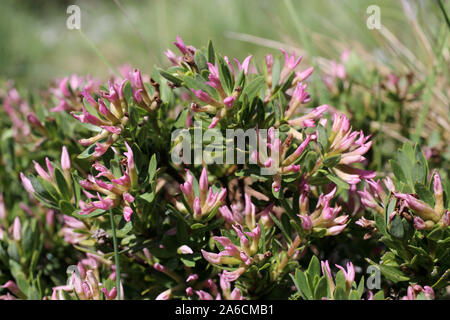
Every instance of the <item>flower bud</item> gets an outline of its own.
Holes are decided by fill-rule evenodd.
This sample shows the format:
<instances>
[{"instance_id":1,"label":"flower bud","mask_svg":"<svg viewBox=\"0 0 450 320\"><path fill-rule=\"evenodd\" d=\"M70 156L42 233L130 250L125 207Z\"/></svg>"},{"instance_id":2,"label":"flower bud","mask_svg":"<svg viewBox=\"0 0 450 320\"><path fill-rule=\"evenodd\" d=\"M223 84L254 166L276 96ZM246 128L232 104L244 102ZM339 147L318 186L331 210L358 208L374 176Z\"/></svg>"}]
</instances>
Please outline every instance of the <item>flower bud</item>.
<instances>
[{"instance_id":1,"label":"flower bud","mask_svg":"<svg viewBox=\"0 0 450 320\"><path fill-rule=\"evenodd\" d=\"M70 170L71 166L70 157L67 150L66 146L63 146L62 150L61 159L61 166L64 171L66 171Z\"/></svg>"},{"instance_id":2,"label":"flower bud","mask_svg":"<svg viewBox=\"0 0 450 320\"><path fill-rule=\"evenodd\" d=\"M13 239L16 241L20 241L22 237L22 231L21 222L18 216L14 219L13 228Z\"/></svg>"}]
</instances>

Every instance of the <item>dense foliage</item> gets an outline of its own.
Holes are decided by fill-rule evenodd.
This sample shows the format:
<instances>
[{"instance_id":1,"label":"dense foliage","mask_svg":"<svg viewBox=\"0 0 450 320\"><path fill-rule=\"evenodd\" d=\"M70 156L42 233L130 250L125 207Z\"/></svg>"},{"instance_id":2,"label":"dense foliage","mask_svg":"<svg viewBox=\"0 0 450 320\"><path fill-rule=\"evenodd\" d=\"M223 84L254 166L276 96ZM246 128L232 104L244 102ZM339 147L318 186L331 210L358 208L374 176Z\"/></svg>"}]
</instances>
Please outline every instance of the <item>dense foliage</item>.
<instances>
[{"instance_id":1,"label":"dense foliage","mask_svg":"<svg viewBox=\"0 0 450 320\"><path fill-rule=\"evenodd\" d=\"M241 62L216 53L212 43L200 49L185 45L179 37L175 43L180 55L169 50L165 53L172 65L164 69L156 68L148 75L126 67L109 79L107 87L101 80L74 75L57 80L51 88L38 94L15 88L11 82L4 83L1 91L0 216L0 280L3 299L383 299L440 299L448 297L450 200L450 184L448 180L448 160L437 147L385 139L385 144L399 151L388 156L378 139L383 129L368 127L369 120L407 125L415 116L403 110L403 102L416 99L422 95L423 86L411 77L391 73L383 76L376 70L370 70L349 50L343 52L340 61L331 61L329 74L315 74L313 67L301 67L301 57L283 51L279 57L268 55L264 62L254 61L250 55ZM225 160L224 153L235 140L226 134L230 130L255 130L257 142L265 142L270 152L249 149L250 138L232 154L232 161ZM196 131L202 135L201 150L214 146L212 153L195 162L195 150L179 153L184 140L196 140ZM321 94L334 103L320 105ZM216 133L228 138L223 142L212 138ZM272 174L262 174L262 169L273 169ZM185 162L173 161L176 154ZM185 133L174 138L173 132Z\"/></svg>"}]
</instances>

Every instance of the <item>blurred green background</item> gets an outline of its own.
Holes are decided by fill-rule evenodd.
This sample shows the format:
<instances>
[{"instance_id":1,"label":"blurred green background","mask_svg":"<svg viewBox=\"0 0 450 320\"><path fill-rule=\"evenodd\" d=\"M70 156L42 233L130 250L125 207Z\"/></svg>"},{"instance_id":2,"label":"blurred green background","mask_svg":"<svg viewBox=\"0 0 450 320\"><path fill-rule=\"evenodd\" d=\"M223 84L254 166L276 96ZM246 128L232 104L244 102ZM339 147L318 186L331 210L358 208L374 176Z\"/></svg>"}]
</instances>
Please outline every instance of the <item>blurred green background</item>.
<instances>
[{"instance_id":1,"label":"blurred green background","mask_svg":"<svg viewBox=\"0 0 450 320\"><path fill-rule=\"evenodd\" d=\"M95 51L93 45L114 67L126 64L141 68L148 74L155 63L168 65L163 53L167 48L175 49L172 43L178 33L188 45L204 46L211 38L220 52L241 59L250 53L260 59L269 52L279 54L278 47L297 48L308 52L304 61L309 64L308 57L315 56L338 59L341 51L348 47L356 50L370 62L376 61L388 65L406 63L394 55L395 50L386 45L386 37L378 30L370 30L366 27L367 7L374 4L380 6L382 27L396 37L419 60L425 64L431 50L422 43L405 11L405 4L401 1L349 0L334 1L330 0L311 1L293 0L125 0L66 1L32 0L2 0L0 14L0 78L12 78L18 83L32 88L44 86L53 78L72 74L88 74L105 78L110 72L108 67ZM438 36L444 17L438 1L406 1L411 7L427 39L432 39ZM67 7L76 3L81 9L81 31L66 29ZM443 5L448 7L448 1L442 1Z\"/></svg>"}]
</instances>

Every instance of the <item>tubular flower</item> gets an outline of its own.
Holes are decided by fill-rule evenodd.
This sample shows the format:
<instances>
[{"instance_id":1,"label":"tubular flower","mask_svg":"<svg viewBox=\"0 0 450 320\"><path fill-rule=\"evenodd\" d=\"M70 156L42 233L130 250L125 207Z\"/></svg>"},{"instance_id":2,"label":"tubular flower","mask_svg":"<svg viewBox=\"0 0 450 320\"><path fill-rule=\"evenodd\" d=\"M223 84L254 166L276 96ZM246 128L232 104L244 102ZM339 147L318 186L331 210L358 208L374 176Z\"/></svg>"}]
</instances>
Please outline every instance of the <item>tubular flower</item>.
<instances>
[{"instance_id":1,"label":"tubular flower","mask_svg":"<svg viewBox=\"0 0 450 320\"><path fill-rule=\"evenodd\" d=\"M255 205L251 201L250 197L246 192L244 196L245 200L245 205L243 209L244 210L240 210L240 206L237 204L232 204L230 207L226 206L221 206L219 209L221 215L229 225L237 224L241 225L246 226L250 229L253 229L256 225L256 215L255 213L256 209Z\"/></svg>"},{"instance_id":2,"label":"tubular flower","mask_svg":"<svg viewBox=\"0 0 450 320\"><path fill-rule=\"evenodd\" d=\"M180 65L184 63L189 65L191 66L195 65L194 56L197 49L195 47L186 45L179 35L176 36L177 40L173 44L176 46L181 53L181 56L177 56L175 53L170 50L168 50L164 53L168 59L172 64L176 66Z\"/></svg>"},{"instance_id":3,"label":"tubular flower","mask_svg":"<svg viewBox=\"0 0 450 320\"><path fill-rule=\"evenodd\" d=\"M407 290L407 295L402 298L402 300L416 300L419 295L420 294L424 296L426 300L434 300L435 296L434 291L430 286L427 286L423 287L417 284L416 284L409 286Z\"/></svg>"},{"instance_id":4,"label":"tubular flower","mask_svg":"<svg viewBox=\"0 0 450 320\"><path fill-rule=\"evenodd\" d=\"M315 121L320 118L323 114L323 113L327 111L329 107L328 105L322 105L317 107L307 114L299 117L295 119L289 120L287 121L290 126L309 127L313 127L316 125Z\"/></svg>"},{"instance_id":5,"label":"tubular flower","mask_svg":"<svg viewBox=\"0 0 450 320\"><path fill-rule=\"evenodd\" d=\"M134 198L130 193L131 189L137 182L137 177L136 170L134 166L133 154L131 149L125 141L125 144L128 151L124 153L127 159L125 169L122 168L122 176L116 177L108 168L97 162L93 163L93 168L99 173L95 176L89 175L88 178L79 182L83 189L86 196L90 199L90 203L80 203L81 210L78 214L88 214L98 209L105 210L109 210L116 207L123 206L123 217L127 222L131 220L131 216L133 212L130 206L134 202ZM94 191L96 195L94 195L88 191ZM93 199L98 199L94 201Z\"/></svg>"},{"instance_id":6,"label":"tubular flower","mask_svg":"<svg viewBox=\"0 0 450 320\"><path fill-rule=\"evenodd\" d=\"M205 259L212 264L238 265L244 268L244 269L254 262L258 262L264 259L264 255L257 254L258 250L258 246L261 234L261 230L258 223L255 228L248 232L245 232L243 227L239 225L238 226L234 225L231 227L234 229L235 233L239 239L240 245L235 245L229 238L222 236L216 236L212 238L224 248L219 254L207 252L202 249L202 254Z\"/></svg>"},{"instance_id":7,"label":"tubular flower","mask_svg":"<svg viewBox=\"0 0 450 320\"><path fill-rule=\"evenodd\" d=\"M151 91L148 90L144 84L143 78L139 69L135 69L129 73L128 78L132 87L133 93L133 97L136 104L140 107L150 112L154 111L158 108L161 103L159 88L159 84L150 78ZM126 101L124 100L123 104L127 109L126 105ZM123 90L119 90L119 92L123 92Z\"/></svg>"},{"instance_id":8,"label":"tubular flower","mask_svg":"<svg viewBox=\"0 0 450 320\"><path fill-rule=\"evenodd\" d=\"M9 87L6 91L1 97L3 101L2 102L3 108L10 120L12 125L13 136L16 141L22 141L26 139L30 135L31 131L30 125L32 125L29 121L25 121L26 119L22 115L31 115L29 105L25 100L21 98L18 91L13 87L11 82L8 87ZM41 130L45 129L33 113L33 117L35 123L36 125L38 121L39 131L41 133L45 133Z\"/></svg>"},{"instance_id":9,"label":"tubular flower","mask_svg":"<svg viewBox=\"0 0 450 320\"><path fill-rule=\"evenodd\" d=\"M330 201L334 198L336 191L336 186L329 194L321 194L317 203L317 205L313 213L309 214L308 210L309 206L308 193L309 188L305 184L299 198L299 206L300 214L298 215L302 222L302 228L307 233L325 231L325 235L329 236L332 235L336 235L340 233L345 229L348 218L348 215L339 215L342 209L340 206L335 205L334 207L330 207Z\"/></svg>"},{"instance_id":10,"label":"tubular flower","mask_svg":"<svg viewBox=\"0 0 450 320\"><path fill-rule=\"evenodd\" d=\"M432 174L433 182L433 187L435 204L434 207L410 194L394 192L394 196L399 199L411 210L415 213L414 222L415 228L421 230L425 229L428 230L433 228L436 223L443 228L450 226L450 213L449 209L444 207L443 189L441 179L438 172L436 171Z\"/></svg>"},{"instance_id":11,"label":"tubular flower","mask_svg":"<svg viewBox=\"0 0 450 320\"><path fill-rule=\"evenodd\" d=\"M77 244L89 238L89 230L84 223L80 221L75 218L65 215L64 214L63 219L64 223L62 229L61 227L61 232L65 241L71 244Z\"/></svg>"},{"instance_id":12,"label":"tubular flower","mask_svg":"<svg viewBox=\"0 0 450 320\"><path fill-rule=\"evenodd\" d=\"M366 208L370 208L374 210L383 216L385 211L384 206L388 199L388 192L395 192L394 186L392 181L388 176L384 180L380 180L376 181L372 179L368 179L366 180L370 188L364 187L363 191L356 191L360 197L361 202ZM383 183L386 188L387 189L383 188Z\"/></svg>"},{"instance_id":13,"label":"tubular flower","mask_svg":"<svg viewBox=\"0 0 450 320\"><path fill-rule=\"evenodd\" d=\"M291 72L298 66L302 59L302 57L298 57L297 59L294 51L291 56L283 49L281 49L285 59L285 63L282 69L280 76L280 83L283 83L286 79L290 72Z\"/></svg>"},{"instance_id":14,"label":"tubular flower","mask_svg":"<svg viewBox=\"0 0 450 320\"><path fill-rule=\"evenodd\" d=\"M240 88L236 88L232 94L228 96L225 92L220 81L218 67L208 62L207 64L209 73L208 80L205 84L215 89L219 99L214 98L208 93L200 89L199 90L191 89L198 100L207 104L204 106L200 106L194 103L191 107L194 112L205 112L211 114L216 114L209 128L214 128L220 120L226 116L228 110L232 109L236 100L240 96L241 90ZM244 74L248 73L249 64L251 57L250 55L243 61L242 66L236 58L235 61L240 71L242 70ZM233 68L230 63L229 67L233 74Z\"/></svg>"},{"instance_id":15,"label":"tubular flower","mask_svg":"<svg viewBox=\"0 0 450 320\"><path fill-rule=\"evenodd\" d=\"M61 286L53 287L52 300L65 300L64 295L61 293L64 291L68 294L75 294L79 300L114 300L117 295L117 289L115 286L109 291L100 281L98 270L86 270L83 264L79 263L77 267L78 272L72 272L67 285Z\"/></svg>"},{"instance_id":16,"label":"tubular flower","mask_svg":"<svg viewBox=\"0 0 450 320\"><path fill-rule=\"evenodd\" d=\"M237 288L231 289L231 283L237 279L241 274L234 272L230 272L225 270L219 274L219 282L222 295L220 294L216 284L210 279L210 281L206 281L205 286L209 287L210 293L200 290L195 291L200 300L235 300L245 300L245 297L242 296L241 291Z\"/></svg>"},{"instance_id":17,"label":"tubular flower","mask_svg":"<svg viewBox=\"0 0 450 320\"><path fill-rule=\"evenodd\" d=\"M191 212L194 220L200 220L204 218L208 219L213 217L216 212L225 199L226 195L226 189L223 188L215 193L209 185L207 171L206 167L203 167L199 182L199 194L194 194L193 183L193 177L190 172L186 169L186 182L180 185L180 188L186 203L188 207L184 209Z\"/></svg>"},{"instance_id":18,"label":"tubular flower","mask_svg":"<svg viewBox=\"0 0 450 320\"><path fill-rule=\"evenodd\" d=\"M395 197L399 199L403 200L407 207L409 208L423 220L432 222L432 226L435 223L440 222L440 220L444 218L445 214L440 215L439 213L435 212L433 208L423 201L418 199L412 195L408 194L400 193L394 193Z\"/></svg>"},{"instance_id":19,"label":"tubular flower","mask_svg":"<svg viewBox=\"0 0 450 320\"><path fill-rule=\"evenodd\" d=\"M347 292L349 292L351 288L355 278L355 270L352 262L348 262L347 265L347 270L346 270L341 266L336 264L336 267L340 269L343 273L346 280L346 286Z\"/></svg>"},{"instance_id":20,"label":"tubular flower","mask_svg":"<svg viewBox=\"0 0 450 320\"><path fill-rule=\"evenodd\" d=\"M80 98L83 94L82 92L89 94L96 92L99 88L101 81L92 78L88 76L85 78L81 76L75 75L70 76L56 81L56 87L49 89L50 93L54 95L59 102L57 106L49 110L55 112L60 112L64 111L68 112L73 111L80 111L83 105Z\"/></svg>"},{"instance_id":21,"label":"tubular flower","mask_svg":"<svg viewBox=\"0 0 450 320\"><path fill-rule=\"evenodd\" d=\"M338 80L345 80L347 77L347 73L345 68L345 64L348 60L350 56L350 50L346 49L341 53L339 61L333 60L330 62L328 71L327 75L324 79L325 84L329 90L335 93L337 92L336 84Z\"/></svg>"},{"instance_id":22,"label":"tubular flower","mask_svg":"<svg viewBox=\"0 0 450 320\"><path fill-rule=\"evenodd\" d=\"M256 209L255 205L251 201L250 197L246 192L244 196L245 202L244 206L241 203L231 204L230 207L226 206L219 207L219 212L226 222L226 227L229 229L233 225L240 225L245 226L250 229L253 229L257 223L261 222L265 228L269 228L273 226L273 222L269 214L274 206L273 203L268 205L267 207L256 214Z\"/></svg>"},{"instance_id":23,"label":"tubular flower","mask_svg":"<svg viewBox=\"0 0 450 320\"><path fill-rule=\"evenodd\" d=\"M331 130L331 134L328 140L328 149L325 157L329 157L339 155L340 159L336 167L331 169L337 176L351 185L359 183L363 179L375 178L376 173L360 169L350 166L352 164L364 161L366 159L362 156L370 149L372 142L367 140L371 137L369 136L364 136L363 132L352 131L349 120L345 115L336 113L333 116L333 124Z\"/></svg>"},{"instance_id":24,"label":"tubular flower","mask_svg":"<svg viewBox=\"0 0 450 320\"><path fill-rule=\"evenodd\" d=\"M109 84L109 93L102 91L100 92L101 98L96 101L85 87L81 94L86 100L96 111L96 115L90 113L83 104L81 107L82 114L71 112L73 117L83 123L90 124L102 129L97 135L87 139L82 139L78 141L84 146L88 146L95 143L96 147L93 156L95 158L99 157L105 153L113 143L117 141L122 131L125 127L129 120L127 114L128 110L128 106L124 96L123 90L126 80L123 80L120 84L114 83L110 79ZM109 108L103 100L104 98L109 105Z\"/></svg>"},{"instance_id":25,"label":"tubular flower","mask_svg":"<svg viewBox=\"0 0 450 320\"><path fill-rule=\"evenodd\" d=\"M274 128L272 126L268 131L266 142L267 142L267 146L271 152L269 157L264 151L266 150L254 150L251 155L251 160L256 163L261 167L266 168L274 174L272 187L277 193L281 188L281 175L292 173L296 173L300 171L300 165L295 164L296 160L303 154L310 141L314 139L314 135L307 135L298 147L295 148L294 152L287 156L287 153L292 144L293 134L289 134L287 138L282 142L278 137ZM258 140L265 140L260 134L258 129Z\"/></svg>"},{"instance_id":26,"label":"tubular flower","mask_svg":"<svg viewBox=\"0 0 450 320\"><path fill-rule=\"evenodd\" d=\"M285 112L286 119L288 119L294 114L298 107L299 106L308 102L311 100L308 92L306 92L307 85L302 83L303 82L298 82L292 94L292 96L287 109L286 114Z\"/></svg>"},{"instance_id":27,"label":"tubular flower","mask_svg":"<svg viewBox=\"0 0 450 320\"><path fill-rule=\"evenodd\" d=\"M64 192L59 189L55 176L55 168L50 160L46 156L45 161L47 170L44 169L38 162L34 161L33 162L36 173L43 179L49 182L61 193ZM72 183L70 173L70 156L68 153L67 148L63 145L60 163L63 174L70 192L72 195L72 191L71 187ZM20 173L21 180L24 187L28 192L33 193L35 192L30 180L22 173Z\"/></svg>"}]
</instances>

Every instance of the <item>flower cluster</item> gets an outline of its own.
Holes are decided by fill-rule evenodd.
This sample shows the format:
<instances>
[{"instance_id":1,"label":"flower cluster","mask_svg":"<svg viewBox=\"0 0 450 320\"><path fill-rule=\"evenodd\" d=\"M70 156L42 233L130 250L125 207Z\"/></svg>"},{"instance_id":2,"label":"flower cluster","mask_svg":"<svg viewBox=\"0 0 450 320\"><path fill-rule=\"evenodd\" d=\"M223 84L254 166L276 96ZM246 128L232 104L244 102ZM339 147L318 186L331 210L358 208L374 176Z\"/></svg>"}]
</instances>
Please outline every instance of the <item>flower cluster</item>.
<instances>
[{"instance_id":1,"label":"flower cluster","mask_svg":"<svg viewBox=\"0 0 450 320\"><path fill-rule=\"evenodd\" d=\"M155 70L149 76L127 66L122 69L121 78L111 77L105 89L96 80L74 76L62 79L50 91L59 104L50 111L45 104L24 101L13 87L2 91L0 141L0 299L47 299L112 300L124 298L203 300L224 299L317 299L350 300L394 298L417 299L447 297L443 284L447 270L450 213L447 174L424 156L420 148L406 143L387 168L383 163L387 152L373 156L381 150L371 137L379 138L371 120L359 123L361 112L333 91L351 84L352 70L343 65L349 60L348 52L337 62L331 64L332 91L329 96L312 97L316 83L307 83L314 69L297 70L302 58L283 50L279 57L268 55L261 67L251 54L241 61L216 53L211 42L207 48L193 48L177 36L178 55L169 50L165 53L173 66ZM220 162L210 158L189 163L184 138L210 133L207 128L226 136L226 144L214 150L233 151L233 161ZM359 275L370 263L386 278L378 292L365 291L364 278ZM183 133L183 160L176 162L173 152L181 140L172 135L180 129ZM50 161L56 154L61 155L60 164ZM352 221L368 230L364 236ZM242 141L237 131L249 130ZM381 100L380 112L390 106ZM31 144L36 152L26 154ZM390 86L397 86L396 78L391 80ZM228 130L234 130L234 136L229 139ZM209 149L204 138L200 145ZM214 135L214 148L220 144ZM367 134L358 128L370 128ZM356 250L348 250L349 241ZM330 270L331 261L338 270ZM377 172L365 171L377 167Z\"/></svg>"},{"instance_id":2,"label":"flower cluster","mask_svg":"<svg viewBox=\"0 0 450 320\"><path fill-rule=\"evenodd\" d=\"M348 215L339 215L342 210L342 207L337 205L330 207L330 201L334 198L337 189L335 187L329 194L320 194L315 210L311 213L309 213L309 187L306 183L301 186L301 194L299 198L299 206L300 214L298 215L302 222L302 228L306 233L315 232L320 232L325 229L325 235L336 235L342 232L346 227L346 223L348 219Z\"/></svg>"},{"instance_id":3,"label":"flower cluster","mask_svg":"<svg viewBox=\"0 0 450 320\"><path fill-rule=\"evenodd\" d=\"M311 140L316 137L310 135L306 136L300 145L295 150L291 155L286 155L291 146L293 141L293 135L291 134L282 142L280 138L275 135L275 130L272 126L268 131L267 140L267 146L271 152L270 156L264 154L255 150L252 153L252 160L260 166L275 171L272 187L276 193L281 190L281 176L284 174L300 172L300 165L294 163L302 156L302 155ZM263 139L260 135L259 139Z\"/></svg>"},{"instance_id":4,"label":"flower cluster","mask_svg":"<svg viewBox=\"0 0 450 320\"><path fill-rule=\"evenodd\" d=\"M62 189L61 184L62 182L60 178L65 179L65 189L67 188L71 194L71 186L72 182L70 172L71 165L70 156L66 147L63 145L61 156L60 166L62 170L62 172L57 168L55 168L50 160L46 156L45 160L47 171L37 162L33 161L35 170L39 177L48 182L63 196L65 190L60 190ZM34 193L35 191L33 186L29 178L27 178L21 171L20 176L21 180L24 187L29 193Z\"/></svg>"},{"instance_id":5,"label":"flower cluster","mask_svg":"<svg viewBox=\"0 0 450 320\"><path fill-rule=\"evenodd\" d=\"M430 286L425 286L423 287L417 284L415 284L408 287L406 296L402 297L402 300L417 300L420 296L425 300L433 300L435 296L434 291Z\"/></svg>"},{"instance_id":6,"label":"flower cluster","mask_svg":"<svg viewBox=\"0 0 450 320\"><path fill-rule=\"evenodd\" d=\"M186 169L186 181L184 184L180 184L180 188L183 194L186 205L188 206L184 208L191 213L194 220L200 220L204 218L211 218L216 212L225 199L226 195L226 189L223 188L216 192L214 192L212 187L209 187L208 176L206 168L204 166L198 184L198 194L195 193L193 183L194 178L190 172Z\"/></svg>"},{"instance_id":7,"label":"flower cluster","mask_svg":"<svg viewBox=\"0 0 450 320\"><path fill-rule=\"evenodd\" d=\"M449 208L444 208L444 201L442 183L438 172L436 171L433 175L433 186L435 202L434 207L419 199L410 194L397 192L394 192L395 197L402 201L409 209L413 211L415 215L414 220L414 224L417 230L432 229L437 224L443 228L450 226L450 213Z\"/></svg>"},{"instance_id":8,"label":"flower cluster","mask_svg":"<svg viewBox=\"0 0 450 320\"><path fill-rule=\"evenodd\" d=\"M89 253L87 258L80 261L76 266L76 271L72 271L67 284L62 286L57 286L53 288L53 292L50 300L66 300L70 294L76 295L79 300L114 300L117 295L117 287L113 287L108 290L107 286L104 284L109 280L115 280L116 274L113 266L113 271L105 282L101 282L100 277L99 268L100 264L97 257Z\"/></svg>"},{"instance_id":9,"label":"flower cluster","mask_svg":"<svg viewBox=\"0 0 450 320\"><path fill-rule=\"evenodd\" d=\"M83 193L91 200L88 203L80 202L81 211L78 213L82 215L89 214L98 209L103 210L109 210L116 207L123 206L123 215L126 221L130 221L133 211L130 204L134 202L134 198L130 193L131 189L137 184L137 175L132 151L130 146L125 142L127 152L125 152L126 160L125 171L123 168L121 177L115 176L108 168L98 162L93 163L93 168L99 173L95 176L89 175L88 178L80 181L80 185L84 188ZM96 191L96 196L89 192L90 191ZM105 178L110 181L106 181L100 178Z\"/></svg>"},{"instance_id":10,"label":"flower cluster","mask_svg":"<svg viewBox=\"0 0 450 320\"><path fill-rule=\"evenodd\" d=\"M326 157L341 156L337 166L331 169L339 178L352 185L358 183L363 179L368 179L376 177L376 172L371 172L351 166L352 164L359 163L365 160L363 155L368 152L373 142L367 140L371 137L369 136L364 136L363 132L352 131L349 120L344 114L334 113L332 122L331 133L328 139L328 144Z\"/></svg>"},{"instance_id":11,"label":"flower cluster","mask_svg":"<svg viewBox=\"0 0 450 320\"><path fill-rule=\"evenodd\" d=\"M49 91L58 101L58 105L49 110L55 112L60 112L64 111L68 112L81 110L83 107L82 96L86 94L91 94L98 91L101 81L88 76L86 78L75 74L68 77L63 78L56 81L56 87L48 89Z\"/></svg>"}]
</instances>

